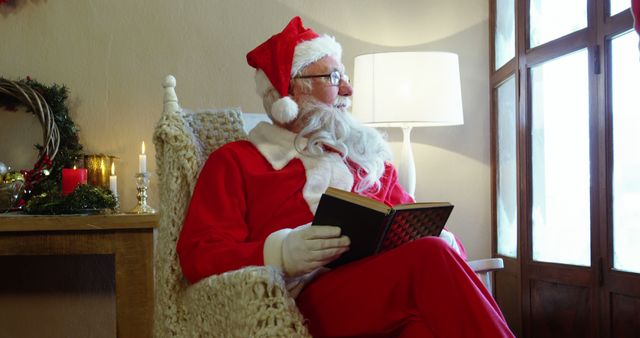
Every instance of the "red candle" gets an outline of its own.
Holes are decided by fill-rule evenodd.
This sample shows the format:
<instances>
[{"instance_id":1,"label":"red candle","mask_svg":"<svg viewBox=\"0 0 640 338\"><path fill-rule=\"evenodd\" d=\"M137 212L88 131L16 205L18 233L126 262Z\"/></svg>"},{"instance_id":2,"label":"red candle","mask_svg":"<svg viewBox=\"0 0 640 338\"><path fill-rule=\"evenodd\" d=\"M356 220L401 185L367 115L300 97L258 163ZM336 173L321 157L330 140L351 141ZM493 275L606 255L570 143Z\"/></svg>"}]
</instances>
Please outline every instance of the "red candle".
<instances>
[{"instance_id":1,"label":"red candle","mask_svg":"<svg viewBox=\"0 0 640 338\"><path fill-rule=\"evenodd\" d=\"M77 169L75 167L72 169L62 169L62 194L66 196L67 195L74 191L77 186L83 184L87 184L87 169L83 168Z\"/></svg>"}]
</instances>

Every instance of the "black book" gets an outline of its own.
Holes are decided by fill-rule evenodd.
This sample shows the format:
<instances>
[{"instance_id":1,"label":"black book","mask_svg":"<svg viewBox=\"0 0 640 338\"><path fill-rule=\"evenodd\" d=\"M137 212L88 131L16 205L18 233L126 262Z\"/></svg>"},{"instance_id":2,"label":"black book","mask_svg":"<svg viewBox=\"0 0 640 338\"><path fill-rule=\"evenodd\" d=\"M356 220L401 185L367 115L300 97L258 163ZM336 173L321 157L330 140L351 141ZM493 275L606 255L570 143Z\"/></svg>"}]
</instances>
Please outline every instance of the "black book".
<instances>
[{"instance_id":1,"label":"black book","mask_svg":"<svg viewBox=\"0 0 640 338\"><path fill-rule=\"evenodd\" d=\"M321 197L312 225L330 225L339 226L342 230L342 234L348 236L351 241L350 249L333 262L329 263L327 267L332 268L388 250L392 249L400 245L425 236L439 236L453 208L449 202L421 202L399 205L391 207L379 201L350 192L330 187Z\"/></svg>"}]
</instances>

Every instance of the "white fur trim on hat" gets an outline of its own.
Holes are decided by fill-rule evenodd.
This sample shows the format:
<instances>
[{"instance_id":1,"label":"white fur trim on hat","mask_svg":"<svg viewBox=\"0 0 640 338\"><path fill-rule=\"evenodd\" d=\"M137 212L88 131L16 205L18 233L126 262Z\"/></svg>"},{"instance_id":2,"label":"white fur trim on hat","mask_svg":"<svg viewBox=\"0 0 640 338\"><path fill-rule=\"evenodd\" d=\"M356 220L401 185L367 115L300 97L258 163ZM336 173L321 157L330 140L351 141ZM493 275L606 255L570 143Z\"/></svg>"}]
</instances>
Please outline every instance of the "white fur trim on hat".
<instances>
[{"instance_id":1,"label":"white fur trim on hat","mask_svg":"<svg viewBox=\"0 0 640 338\"><path fill-rule=\"evenodd\" d=\"M334 39L336 38L327 35L323 35L319 37L299 43L295 48L291 72L292 76L296 75L302 69L308 65L328 55L330 55L338 61L341 61L342 50L341 45Z\"/></svg>"},{"instance_id":2,"label":"white fur trim on hat","mask_svg":"<svg viewBox=\"0 0 640 338\"><path fill-rule=\"evenodd\" d=\"M274 120L283 124L286 124L292 121L297 117L298 113L298 106L296 102L292 100L289 96L287 96L277 100L272 104L271 109L271 114Z\"/></svg>"}]
</instances>

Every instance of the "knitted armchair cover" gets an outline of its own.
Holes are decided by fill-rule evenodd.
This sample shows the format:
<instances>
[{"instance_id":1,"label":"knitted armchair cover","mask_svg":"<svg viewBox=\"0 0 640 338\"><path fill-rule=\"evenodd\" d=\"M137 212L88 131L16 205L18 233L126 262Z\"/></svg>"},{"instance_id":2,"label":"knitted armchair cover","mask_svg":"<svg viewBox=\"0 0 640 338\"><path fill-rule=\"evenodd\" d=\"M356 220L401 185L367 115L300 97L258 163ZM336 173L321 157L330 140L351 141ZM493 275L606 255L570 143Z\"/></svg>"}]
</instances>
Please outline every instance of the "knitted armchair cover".
<instances>
[{"instance_id":1,"label":"knitted armchair cover","mask_svg":"<svg viewBox=\"0 0 640 338\"><path fill-rule=\"evenodd\" d=\"M165 110L155 130L154 137L160 189L160 215L156 241L155 270L155 337L310 337L293 299L288 295L280 272L270 267L249 267L207 278L190 286L183 277L176 252L176 245L183 221L198 174L209 153L227 142L245 138L240 111L232 109L216 111L191 112L178 108L177 98L167 104L167 90L172 91L175 99L175 79L170 89L165 85Z\"/></svg>"}]
</instances>

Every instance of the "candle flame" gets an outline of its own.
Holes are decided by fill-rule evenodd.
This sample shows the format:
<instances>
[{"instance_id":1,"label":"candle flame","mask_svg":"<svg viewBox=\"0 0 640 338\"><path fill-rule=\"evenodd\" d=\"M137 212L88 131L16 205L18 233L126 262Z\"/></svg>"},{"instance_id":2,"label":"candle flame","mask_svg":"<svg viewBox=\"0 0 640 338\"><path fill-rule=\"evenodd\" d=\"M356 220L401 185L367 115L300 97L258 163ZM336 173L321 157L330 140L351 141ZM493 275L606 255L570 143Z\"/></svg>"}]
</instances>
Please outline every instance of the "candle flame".
<instances>
[{"instance_id":1,"label":"candle flame","mask_svg":"<svg viewBox=\"0 0 640 338\"><path fill-rule=\"evenodd\" d=\"M114 176L115 176L115 163L112 162L111 169L111 175Z\"/></svg>"},{"instance_id":2,"label":"candle flame","mask_svg":"<svg viewBox=\"0 0 640 338\"><path fill-rule=\"evenodd\" d=\"M145 154L145 144L143 140L142 142L142 148L141 146L142 150L142 154Z\"/></svg>"},{"instance_id":3,"label":"candle flame","mask_svg":"<svg viewBox=\"0 0 640 338\"><path fill-rule=\"evenodd\" d=\"M76 165L74 165L73 168L75 171L77 169Z\"/></svg>"}]
</instances>

